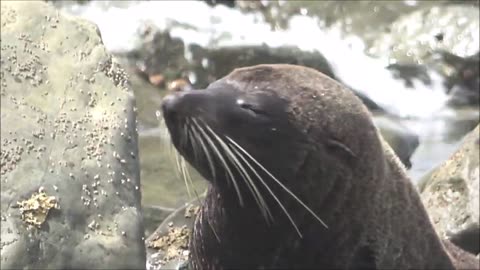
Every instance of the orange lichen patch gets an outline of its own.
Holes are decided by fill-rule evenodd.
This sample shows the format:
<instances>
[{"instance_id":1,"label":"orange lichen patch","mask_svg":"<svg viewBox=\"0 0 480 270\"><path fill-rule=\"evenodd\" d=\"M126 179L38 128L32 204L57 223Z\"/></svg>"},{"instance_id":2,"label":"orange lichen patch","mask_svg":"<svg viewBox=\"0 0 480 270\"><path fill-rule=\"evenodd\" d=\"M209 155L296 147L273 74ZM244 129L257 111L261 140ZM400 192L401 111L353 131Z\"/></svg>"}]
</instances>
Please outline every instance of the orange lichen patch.
<instances>
[{"instance_id":1,"label":"orange lichen patch","mask_svg":"<svg viewBox=\"0 0 480 270\"><path fill-rule=\"evenodd\" d=\"M161 87L164 84L165 80L164 76L161 74L153 74L149 75L149 81L152 85Z\"/></svg>"},{"instance_id":2,"label":"orange lichen patch","mask_svg":"<svg viewBox=\"0 0 480 270\"><path fill-rule=\"evenodd\" d=\"M51 208L59 209L58 201L55 196L48 196L44 191L41 187L38 192L33 193L29 199L16 203L20 206L21 216L22 220L29 225L39 227L44 223L47 217L49 212Z\"/></svg>"},{"instance_id":3,"label":"orange lichen patch","mask_svg":"<svg viewBox=\"0 0 480 270\"><path fill-rule=\"evenodd\" d=\"M183 79L176 79L168 84L167 90L173 92L178 92L190 90L192 87L190 83L187 80Z\"/></svg>"},{"instance_id":4,"label":"orange lichen patch","mask_svg":"<svg viewBox=\"0 0 480 270\"><path fill-rule=\"evenodd\" d=\"M196 216L198 213L200 209L200 207L199 206L189 205L186 207L185 214L185 218L191 218L192 216Z\"/></svg>"},{"instance_id":5,"label":"orange lichen patch","mask_svg":"<svg viewBox=\"0 0 480 270\"><path fill-rule=\"evenodd\" d=\"M165 253L163 260L164 263L175 259L188 260L189 253L188 248L189 239L192 231L185 226L181 227L175 227L171 226L168 231L168 234L160 237L148 243L148 247L161 250Z\"/></svg>"}]
</instances>

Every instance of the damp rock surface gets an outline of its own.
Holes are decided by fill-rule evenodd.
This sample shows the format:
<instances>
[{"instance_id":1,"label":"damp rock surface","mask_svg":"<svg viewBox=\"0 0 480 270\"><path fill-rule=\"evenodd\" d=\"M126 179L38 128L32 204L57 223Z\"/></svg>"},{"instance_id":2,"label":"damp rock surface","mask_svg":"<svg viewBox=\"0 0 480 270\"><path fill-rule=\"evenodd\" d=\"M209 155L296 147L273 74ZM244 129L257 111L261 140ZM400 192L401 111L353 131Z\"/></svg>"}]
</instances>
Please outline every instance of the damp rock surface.
<instances>
[{"instance_id":1,"label":"damp rock surface","mask_svg":"<svg viewBox=\"0 0 480 270\"><path fill-rule=\"evenodd\" d=\"M468 5L450 4L445 4L417 10L399 17L396 21L391 24L387 32L383 33L373 44L370 53L374 55L386 55L392 59L394 63L420 63L424 62L436 51L444 51L459 57L467 57L479 52L479 39L478 34L480 21L478 7Z\"/></svg>"},{"instance_id":2,"label":"damp rock surface","mask_svg":"<svg viewBox=\"0 0 480 270\"><path fill-rule=\"evenodd\" d=\"M1 141L1 269L83 269L90 268L113 269L145 269L144 229L142 220L137 139L134 108L135 104L125 73L105 50L95 25L80 19L64 15L49 4L39 1L1 1L1 10Z\"/></svg>"},{"instance_id":3,"label":"damp rock surface","mask_svg":"<svg viewBox=\"0 0 480 270\"><path fill-rule=\"evenodd\" d=\"M189 245L193 230L196 217L204 200L206 192L198 197L186 203L170 214L146 240L147 254L147 270L172 269L188 269L190 252Z\"/></svg>"},{"instance_id":4,"label":"damp rock surface","mask_svg":"<svg viewBox=\"0 0 480 270\"><path fill-rule=\"evenodd\" d=\"M480 229L479 204L479 161L480 141L479 137L480 127L478 126L463 139L462 145L448 160L425 176L420 183L421 196L433 223L439 233L467 251L477 254L480 253L478 237Z\"/></svg>"}]
</instances>

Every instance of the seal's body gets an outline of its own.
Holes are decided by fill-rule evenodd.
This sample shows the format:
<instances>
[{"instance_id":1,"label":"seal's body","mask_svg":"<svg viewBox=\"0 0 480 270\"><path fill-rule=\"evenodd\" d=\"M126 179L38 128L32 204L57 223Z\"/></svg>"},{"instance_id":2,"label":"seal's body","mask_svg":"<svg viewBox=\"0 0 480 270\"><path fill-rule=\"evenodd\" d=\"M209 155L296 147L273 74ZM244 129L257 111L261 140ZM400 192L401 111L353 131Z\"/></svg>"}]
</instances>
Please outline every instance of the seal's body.
<instances>
[{"instance_id":1,"label":"seal's body","mask_svg":"<svg viewBox=\"0 0 480 270\"><path fill-rule=\"evenodd\" d=\"M205 202L197 218L190 246L192 263L195 269L261 268L370 269L453 269L454 265L433 227L414 187L406 176L404 167L377 131L366 108L357 97L334 80L312 69L289 65L261 65L238 69L205 89L179 93L166 97L162 106L164 117L174 145L183 157L211 183Z\"/></svg>"}]
</instances>

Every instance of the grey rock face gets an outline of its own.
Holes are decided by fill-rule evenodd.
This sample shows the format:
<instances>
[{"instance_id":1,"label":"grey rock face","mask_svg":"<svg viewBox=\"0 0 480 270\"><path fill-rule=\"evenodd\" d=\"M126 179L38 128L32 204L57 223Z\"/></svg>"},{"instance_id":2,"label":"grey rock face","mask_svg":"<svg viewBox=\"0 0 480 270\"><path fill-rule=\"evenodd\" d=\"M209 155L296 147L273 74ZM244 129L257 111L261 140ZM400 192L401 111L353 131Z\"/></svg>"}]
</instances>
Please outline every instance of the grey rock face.
<instances>
[{"instance_id":1,"label":"grey rock face","mask_svg":"<svg viewBox=\"0 0 480 270\"><path fill-rule=\"evenodd\" d=\"M473 253L479 253L479 247L478 233L480 229L479 204L480 197L479 196L479 153L480 149L479 144L479 133L480 129L478 125L474 130L469 133L464 139L463 144L457 152L452 155L452 157L443 164L425 176L422 180L420 188L422 199L437 230L442 236L451 238L452 242Z\"/></svg>"},{"instance_id":2,"label":"grey rock face","mask_svg":"<svg viewBox=\"0 0 480 270\"><path fill-rule=\"evenodd\" d=\"M433 7L425 8L402 16L392 23L390 30L375 41L373 46L369 51L374 55L387 55L398 63L404 63L417 64L425 62L434 51L444 51L460 57L468 57L478 52L479 48L479 39L478 35L479 27L479 9L468 5L441 5Z\"/></svg>"},{"instance_id":3,"label":"grey rock face","mask_svg":"<svg viewBox=\"0 0 480 270\"><path fill-rule=\"evenodd\" d=\"M182 269L189 265L189 241L187 245L177 245L181 240L179 236L175 231L182 230L189 235L187 237L189 240L193 231L195 219L199 209L203 203L206 193L203 193L197 198L186 203L167 216L151 235L147 237L146 243L147 247L147 270L168 269ZM166 241L163 239L170 239Z\"/></svg>"},{"instance_id":4,"label":"grey rock face","mask_svg":"<svg viewBox=\"0 0 480 270\"><path fill-rule=\"evenodd\" d=\"M128 88L125 74L106 52L96 27L82 20L63 15L50 5L40 1L1 1L1 144L1 268L60 269L70 268L135 269L145 268L144 231L142 217L137 142L133 94Z\"/></svg>"},{"instance_id":5,"label":"grey rock face","mask_svg":"<svg viewBox=\"0 0 480 270\"><path fill-rule=\"evenodd\" d=\"M412 88L413 79L419 80L428 85L432 82L428 70L433 70L445 80L444 85L450 97L449 104L455 106L479 104L479 76L478 72L479 58L479 30L480 24L478 7L458 3L439 5L418 10L400 17L392 24L388 31L382 34L368 51L371 54L378 56L387 56L393 64L388 67L393 70L395 75L405 80L406 86ZM475 4L472 0L469 4Z\"/></svg>"}]
</instances>

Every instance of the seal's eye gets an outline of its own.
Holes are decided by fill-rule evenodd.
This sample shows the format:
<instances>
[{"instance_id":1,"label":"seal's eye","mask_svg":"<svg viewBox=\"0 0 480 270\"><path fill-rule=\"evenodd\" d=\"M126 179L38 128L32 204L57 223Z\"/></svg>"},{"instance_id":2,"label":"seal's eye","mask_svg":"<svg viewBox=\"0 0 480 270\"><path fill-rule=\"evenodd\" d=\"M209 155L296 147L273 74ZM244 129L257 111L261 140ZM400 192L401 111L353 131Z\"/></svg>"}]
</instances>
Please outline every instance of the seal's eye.
<instances>
[{"instance_id":1,"label":"seal's eye","mask_svg":"<svg viewBox=\"0 0 480 270\"><path fill-rule=\"evenodd\" d=\"M242 99L238 99L236 102L242 109L247 110L256 114L265 115L267 115L267 112L264 111L259 108L257 108L259 107L249 103L247 103Z\"/></svg>"}]
</instances>

